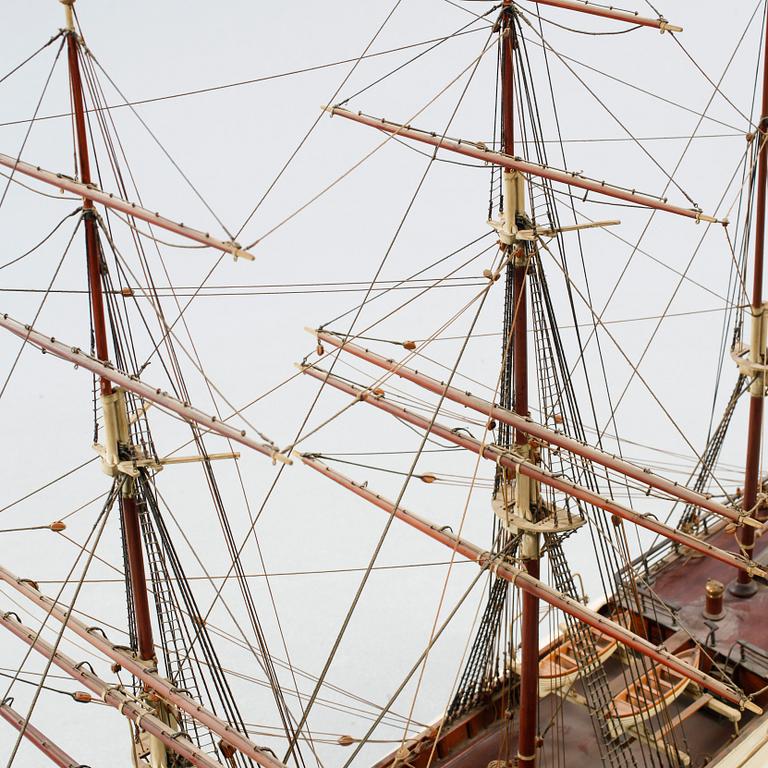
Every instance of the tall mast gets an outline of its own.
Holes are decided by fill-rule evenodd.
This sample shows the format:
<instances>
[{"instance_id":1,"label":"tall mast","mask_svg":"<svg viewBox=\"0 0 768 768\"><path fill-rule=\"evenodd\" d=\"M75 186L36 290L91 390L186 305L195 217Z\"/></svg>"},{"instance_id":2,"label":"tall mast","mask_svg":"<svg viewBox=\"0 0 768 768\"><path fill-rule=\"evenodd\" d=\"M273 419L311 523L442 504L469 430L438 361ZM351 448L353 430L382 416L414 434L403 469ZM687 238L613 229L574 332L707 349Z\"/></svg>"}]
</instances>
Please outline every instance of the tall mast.
<instances>
[{"instance_id":1,"label":"tall mast","mask_svg":"<svg viewBox=\"0 0 768 768\"><path fill-rule=\"evenodd\" d=\"M762 100L759 125L755 137L757 144L757 188L755 222L755 240L751 312L751 338L749 358L752 366L761 366L766 364L766 317L763 299L763 282L766 212L766 186L768 182L768 155L765 147L768 128L768 41L764 41ZM766 378L764 372L758 368L750 370L751 377L744 487L741 510L757 518L760 511L756 508L760 483L760 467ZM757 591L757 585L747 571L740 571L736 580L730 586L730 593L740 597L749 597ZM755 542L755 530L751 527L745 527L740 531L739 544L744 554L751 560ZM768 20L765 27L768 33Z\"/></svg>"},{"instance_id":2,"label":"tall mast","mask_svg":"<svg viewBox=\"0 0 768 768\"><path fill-rule=\"evenodd\" d=\"M506 169L501 173L504 203L502 241L511 257L508 269L513 270L513 292L511 328L511 351L513 363L513 410L524 418L528 416L527 279L529 250L516 239L518 214L522 212L522 180L517 172ZM517 763L520 768L534 768L536 762L538 695L539 616L539 597L528 592L522 592L519 731ZM500 25L501 45L501 75L502 151L514 157L514 50L516 43L516 33L511 0L504 0ZM521 548L526 570L534 579L539 577L538 541L536 534L524 533ZM516 500L519 514L531 518L530 504L533 496L530 492L521 493L521 484L530 484L528 479L518 475L516 485ZM528 434L516 429L514 439L516 449L530 459Z\"/></svg>"},{"instance_id":3,"label":"tall mast","mask_svg":"<svg viewBox=\"0 0 768 768\"><path fill-rule=\"evenodd\" d=\"M96 356L103 361L108 361L108 349L101 276L101 263L96 225L95 213L92 200L83 198L83 215L85 234L88 278ZM79 65L79 40L74 28L73 9L74 0L61 0L66 7L68 67L71 87L79 168L81 180L84 185L91 184L91 179L84 106L82 82ZM102 377L100 381L100 390L102 395L112 394L111 382Z\"/></svg>"},{"instance_id":4,"label":"tall mast","mask_svg":"<svg viewBox=\"0 0 768 768\"><path fill-rule=\"evenodd\" d=\"M121 509L137 634L138 653L142 660L154 659L154 647L138 514L133 479L127 476L122 480ZM92 200L84 196L83 206L88 282L96 357L105 363L109 358L106 321L101 277L102 273L102 260L97 228L96 214ZM73 8L74 0L60 0L65 5L68 61L80 178L83 185L91 185L91 177L82 81L79 62L80 41L74 27ZM123 391L113 389L110 380L102 376L99 379L103 411L106 451L113 465L119 458L120 446L127 447L130 441L124 395Z\"/></svg>"}]
</instances>

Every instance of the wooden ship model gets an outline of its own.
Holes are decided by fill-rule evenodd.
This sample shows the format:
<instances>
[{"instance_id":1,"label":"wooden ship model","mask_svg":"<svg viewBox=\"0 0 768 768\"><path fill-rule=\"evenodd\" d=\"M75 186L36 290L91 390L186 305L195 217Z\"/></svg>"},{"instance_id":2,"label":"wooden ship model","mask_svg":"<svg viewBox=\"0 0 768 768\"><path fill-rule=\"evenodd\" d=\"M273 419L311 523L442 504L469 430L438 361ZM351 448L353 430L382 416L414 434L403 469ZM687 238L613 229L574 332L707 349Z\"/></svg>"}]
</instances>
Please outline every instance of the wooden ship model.
<instances>
[{"instance_id":1,"label":"wooden ship model","mask_svg":"<svg viewBox=\"0 0 768 768\"><path fill-rule=\"evenodd\" d=\"M747 144L741 216L738 221L551 165L544 151L527 51L528 11L511 0L473 14L490 28L483 52L461 72L473 71L488 51L498 59L498 111L493 142L451 137L450 128L418 127L419 113L401 123L351 110L344 100L323 108L333 117L378 129L390 141L477 163L490 170L491 201L488 225L492 240L478 292L466 306L478 314L488 295L502 295L501 365L485 399L459 386L459 365L476 319L442 380L423 371L420 359L432 339L399 341L396 357L354 324L311 329L313 349L292 379L319 382L310 412L321 392L341 392L339 417L354 405L407 425L421 437L398 494L390 500L367 482L338 472L332 458L304 447L323 424L278 444L224 412L209 413L195 406L181 373L174 327L153 302L160 328L151 339L171 384L158 384L133 346L131 304L138 284L152 285L142 243L171 236L243 261L254 261L263 238L244 246L231 231L218 238L137 203L119 169L120 144L108 144L115 187L93 160L94 131L112 132L95 62L76 23L73 0L62 0L67 24L50 42L67 60L77 173L46 170L17 155L0 155L6 178L78 197L74 234L84 242L91 349L79 347L38 326L37 319L0 315L0 327L31 347L92 375L95 384L93 448L108 484L99 513L58 595L49 593L33 574L16 575L0 564L3 593L45 617L34 627L7 605L0 624L27 649L0 706L5 721L3 757L11 767L27 741L37 748L41 763L73 768L88 765L88 739L80 739L83 755L69 754L52 724L38 722L36 707L56 670L76 682L75 702L101 703L127 722L125 743L112 745L113 764L140 767L360 765L406 686L415 680L463 601L433 626L428 642L387 702L376 704L366 734L333 736L329 753L309 724L340 642L335 642L309 690L291 702L260 618L264 610L250 590L240 543L227 517L214 466L252 450L284 472L323 477L383 513L387 522L337 637L346 631L389 529L404 523L478 566L469 589L486 582L486 596L449 703L436 722L414 735L412 710L392 753L379 758L375 768L716 766L750 768L768 764L768 564L761 535L768 512L760 465L768 364L763 276L768 157L764 150L768 120L768 52L762 63L762 107ZM686 483L611 453L587 434L577 403L573 372L584 349L563 343L545 273L545 259L562 260L563 235L618 226L617 219L565 224L559 219L556 190L668 215L703 228L740 228L743 260L734 265L740 281L753 280L748 306L741 305L729 348L735 367L736 387ZM266 678L282 732L256 738L218 651L219 638L174 543L161 490L176 463L201 467L231 556L226 576L237 584L244 618L243 647ZM493 540L485 547L403 505L408 482L434 483L437 477L416 468L430 440L476 458L475 467L491 466ZM116 513L124 559L127 641L79 615L75 606L101 539ZM683 30L664 19L579 0L524 0L533 9L549 7L672 38ZM742 488L723 488L715 472L726 432L742 395L750 401ZM604 597L590 603L570 563L567 548L574 540L592 548L608 579ZM191 430L191 452L178 453L158 444L149 426L155 411L170 414ZM621 483L681 510L673 521L621 499ZM62 641L72 637L111 666L110 678L63 652ZM12 699L34 654L45 664L22 708ZM133 263L123 253L113 229L127 225L140 259ZM657 537L638 557L631 555L628 532L638 529ZM470 414L472 431L445 423L456 414ZM349 361L366 367L355 380L337 369ZM557 617L558 629L547 637L542 631L544 614ZM207 449L217 438L227 441L227 452ZM568 296L580 296L565 267ZM61 535L67 524L58 519L47 527Z\"/></svg>"}]
</instances>

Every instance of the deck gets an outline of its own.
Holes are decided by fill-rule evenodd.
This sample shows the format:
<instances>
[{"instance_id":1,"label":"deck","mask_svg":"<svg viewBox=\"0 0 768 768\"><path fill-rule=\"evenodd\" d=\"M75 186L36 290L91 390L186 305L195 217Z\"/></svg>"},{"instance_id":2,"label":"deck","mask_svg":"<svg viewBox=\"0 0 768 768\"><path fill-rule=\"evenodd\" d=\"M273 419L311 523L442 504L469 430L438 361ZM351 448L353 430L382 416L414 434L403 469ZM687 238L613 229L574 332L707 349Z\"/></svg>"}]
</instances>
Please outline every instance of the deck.
<instances>
[{"instance_id":1,"label":"deck","mask_svg":"<svg viewBox=\"0 0 768 768\"><path fill-rule=\"evenodd\" d=\"M677 607L680 622L700 643L708 644L726 657L736 641L745 642L768 653L768 621L763 620L768 614L768 586L758 581L758 593L746 599L733 596L727 589L724 598L725 617L716 623L715 642L706 643L711 628L704 624L703 610L705 597L705 585L708 579L715 579L727 585L735 579L735 570L722 563L703 557L682 557L671 562L655 574L650 588L665 602ZM734 535L722 529L709 539L710 543L723 549L736 550ZM768 563L768 536L756 540L755 560L762 564Z\"/></svg>"},{"instance_id":2,"label":"deck","mask_svg":"<svg viewBox=\"0 0 768 768\"><path fill-rule=\"evenodd\" d=\"M679 645L692 636L707 649L707 653L722 667L726 666L740 686L749 693L765 687L768 678L768 584L758 582L758 593L747 599L724 593L724 618L708 625L703 615L706 582L713 578L727 585L737 576L733 568L709 558L692 556L672 550L650 570L650 589L644 591L644 604L652 641ZM702 692L690 685L679 699L670 704L666 711L644 722L645 732L631 734L621 749L634 754L636 765L644 765L649 758L641 756L640 738L647 744L657 739L681 752L680 762L673 754L663 754L663 746L657 746L660 766L690 765L694 768L716 763L730 753L733 758L735 745L757 729L766 730L768 740L768 714L756 718L745 712L736 729L735 724L703 703ZM397 764L423 768L428 765L443 768L483 768L498 760L498 768L514 767L517 748L517 716L513 706L510 713L501 697L473 711L443 730L432 760L432 739L413 744L413 751ZM582 695L581 682L576 683L567 699L551 692L539 701L539 730L544 734L540 752L539 767L595 768L600 765L600 748ZM614 654L604 665L612 696L624 689L630 679L623 654ZM736 550L733 533L720 524L707 539L722 549ZM768 564L768 537L756 539L755 560ZM392 757L382 760L375 768L391 768ZM756 700L765 708L768 704L768 691ZM659 610L659 599L673 610Z\"/></svg>"},{"instance_id":3,"label":"deck","mask_svg":"<svg viewBox=\"0 0 768 768\"><path fill-rule=\"evenodd\" d=\"M597 768L600 764L600 753L594 730L586 708L581 704L552 694L540 700L539 716L542 732L555 719L555 724L545 736L540 755L540 767L567 765L570 768ZM728 742L734 732L733 724L706 708L700 709L679 725L679 714L691 704L695 697L687 692L668 708L669 717L663 720L677 726L666 741L691 757L692 767L702 766ZM497 721L468 740L445 757L432 763L441 768L484 768L492 761L509 761L513 766L517 742L517 723L514 719ZM624 687L626 681L621 662L617 658L609 660L606 666L612 692L616 693ZM637 765L644 765L638 740L632 739L625 748L634 755ZM649 731L663 728L664 724L659 717L649 720L647 726ZM578 683L573 690L580 694L580 687ZM662 756L661 764L675 765L672 761L665 763ZM740 725L744 726L747 720L746 716Z\"/></svg>"}]
</instances>

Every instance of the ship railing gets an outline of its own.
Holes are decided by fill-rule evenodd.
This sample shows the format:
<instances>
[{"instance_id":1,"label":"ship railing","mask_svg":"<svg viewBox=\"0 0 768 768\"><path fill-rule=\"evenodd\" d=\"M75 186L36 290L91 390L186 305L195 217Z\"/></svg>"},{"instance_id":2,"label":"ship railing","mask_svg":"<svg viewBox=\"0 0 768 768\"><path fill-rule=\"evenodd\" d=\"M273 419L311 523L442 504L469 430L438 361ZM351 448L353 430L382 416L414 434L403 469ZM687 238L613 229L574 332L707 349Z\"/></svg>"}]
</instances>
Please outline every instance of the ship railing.
<instances>
[{"instance_id":1,"label":"ship railing","mask_svg":"<svg viewBox=\"0 0 768 768\"><path fill-rule=\"evenodd\" d=\"M670 602L664 601L652 592L648 585L635 579L636 570L630 569L624 569L624 573L630 573L629 579L621 573L617 574L616 585L615 602L618 607L640 615L658 625L674 629L678 627L678 614L682 607Z\"/></svg>"},{"instance_id":2,"label":"ship railing","mask_svg":"<svg viewBox=\"0 0 768 768\"><path fill-rule=\"evenodd\" d=\"M762 677L768 676L768 651L744 640L736 640L729 650L726 659L726 669L731 670L738 666L742 667Z\"/></svg>"},{"instance_id":3,"label":"ship railing","mask_svg":"<svg viewBox=\"0 0 768 768\"><path fill-rule=\"evenodd\" d=\"M652 584L658 571L671 555L680 552L682 545L667 539L663 539L630 562L628 566L621 569L617 575L617 582L632 583L640 579L647 584ZM724 524L723 518L714 513L702 514L699 520L700 532L705 536L715 532Z\"/></svg>"}]
</instances>

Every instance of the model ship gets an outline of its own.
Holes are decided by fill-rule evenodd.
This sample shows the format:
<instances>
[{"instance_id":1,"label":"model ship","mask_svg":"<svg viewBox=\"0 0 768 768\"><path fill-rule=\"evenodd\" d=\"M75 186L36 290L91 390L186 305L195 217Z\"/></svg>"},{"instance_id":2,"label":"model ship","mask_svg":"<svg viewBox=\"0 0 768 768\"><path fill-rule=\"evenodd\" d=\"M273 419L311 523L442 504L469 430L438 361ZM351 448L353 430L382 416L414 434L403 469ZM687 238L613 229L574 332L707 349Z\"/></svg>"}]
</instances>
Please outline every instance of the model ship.
<instances>
[{"instance_id":1,"label":"model ship","mask_svg":"<svg viewBox=\"0 0 768 768\"><path fill-rule=\"evenodd\" d=\"M549 164L525 41L533 27L525 9L508 0L474 15L489 26L482 53L460 73L472 76L486 53L497 58L497 113L492 141L452 136L451 126L421 126L418 113L394 121L348 108L347 100L323 107L338 122L373 127L388 141L480 165L491 175L488 231L492 240L471 301L424 340L378 340L357 321L381 271L380 267L362 304L312 332L311 347L292 378L318 382L298 434L271 440L252 425L242 429L239 409L211 414L196 406L178 359L181 342L165 313L143 250L147 241L161 249L167 236L246 262L256 260L262 238L243 245L239 233L209 234L132 198L99 84L98 67L80 32L72 0L63 0L67 25L50 41L68 61L76 173L43 168L18 155L0 155L8 180L61 191L82 201L72 218L85 250L89 317L82 318L91 346L82 347L29 319L0 314L0 326L30 346L92 375L94 384L94 451L106 479L102 507L58 595L0 565L0 579L19 604L42 611L42 622L32 627L6 606L0 624L29 651L12 677L0 713L17 734L5 751L12 766L27 740L52 764L71 768L88 764L88 755L71 755L37 716L37 706L55 670L77 682L76 702L101 702L129 723L124 744L115 744L113 764L142 767L359 765L408 684L420 679L430 653L466 598L433 627L428 642L387 702L374 704L367 733L334 735L329 758L310 720L328 685L328 674L390 528L404 524L446 547L451 560L468 559L479 566L468 590L483 582L487 591L448 704L434 723L415 735L413 712L396 720L404 735L375 768L590 766L760 766L768 762L768 625L765 620L767 570L761 538L766 514L761 455L768 344L762 291L768 159L764 150L768 111L768 57L764 55L761 115L748 138L739 220L668 199ZM729 342L735 388L705 445L696 447L697 467L685 483L608 451L581 418L574 376L589 341L565 344L547 271L559 264L569 300L582 299L592 314L594 333L605 326L570 274L564 256L568 236L620 226L619 219L562 222L557 193L600 200L686 220L691 226L731 228L752 258L734 265L737 281L753 278L749 305L741 307ZM384 513L384 528L324 665L312 672L310 691L288 686L263 624L265 607L250 586L244 548L260 517L252 515L243 541L227 514L216 466L237 461L241 451L255 452L276 467L274 485L286 473L325 478L329 494L341 490ZM389 498L364 477L349 476L338 470L334 458L309 447L328 422L347 417L354 406L411 428L420 441L398 493ZM494 472L487 512L492 541L483 545L403 503L410 482L435 483L441 476L418 469L418 461L432 443L473 457L475 470L467 486L475 491L481 465ZM178 464L199 465L211 498L208 510L219 522L230 563L209 608L187 573L162 490ZM77 600L115 514L124 558L127 640L78 614ZM460 364L488 296L501 296L501 365L482 374L489 396L481 398L461 385ZM671 38L683 30L664 19L577 0L528 0L530 7L552 7L645 32L656 29ZM750 400L742 486L724 488L717 471L722 445L741 397ZM221 660L222 635L211 617L227 583L237 587L239 643L254 669L228 669ZM258 738L232 679L251 672L263 674L280 730ZM425 353L460 313L471 319L455 360L438 379ZM576 544L591 549L605 586L605 597L589 603L568 552ZM159 384L135 342L139 326L134 301L140 284L156 325L140 316L166 378ZM169 413L192 431L182 454L154 438L151 423ZM28 704L18 709L10 696L32 654L44 661ZM65 653L61 643L72 636L110 666L110 677ZM306 427L318 399L335 392L339 408L318 426ZM648 512L630 489L674 507L668 520ZM657 537L637 558L629 545L637 529ZM115 231L126 227L138 256L132 262ZM93 150L97 131L110 162L99 164ZM47 527L61 535L67 524L59 518ZM462 525L470 502L459 494Z\"/></svg>"}]
</instances>

